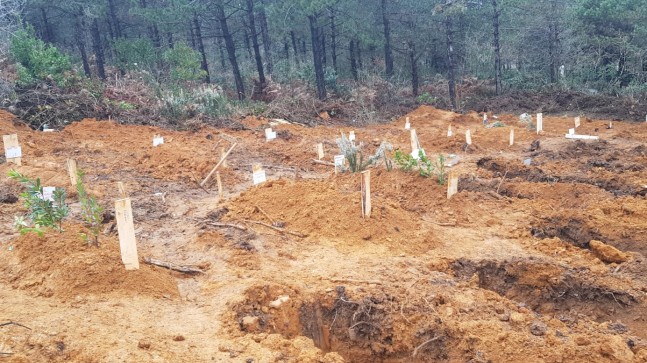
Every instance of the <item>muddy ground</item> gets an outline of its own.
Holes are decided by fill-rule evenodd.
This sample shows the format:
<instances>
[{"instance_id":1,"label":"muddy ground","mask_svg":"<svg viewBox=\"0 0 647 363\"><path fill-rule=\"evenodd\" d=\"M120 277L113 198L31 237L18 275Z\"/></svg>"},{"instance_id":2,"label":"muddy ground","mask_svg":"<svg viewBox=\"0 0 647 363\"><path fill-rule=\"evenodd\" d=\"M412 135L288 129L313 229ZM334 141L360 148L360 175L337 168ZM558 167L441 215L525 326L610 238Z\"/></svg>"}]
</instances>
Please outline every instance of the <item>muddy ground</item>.
<instances>
[{"instance_id":1,"label":"muddy ground","mask_svg":"<svg viewBox=\"0 0 647 363\"><path fill-rule=\"evenodd\" d=\"M53 134L30 130L7 113L0 113L0 134L18 133L24 156L20 171L49 185L68 188L73 211L62 232L20 236L12 226L14 217L26 211L17 197L21 188L5 176L15 165L0 162L0 362L589 362L647 362L647 246L646 242L647 125L604 121L584 118L576 133L598 135L600 141L572 141L564 138L574 119L544 115L544 132L540 135L519 123L517 116L500 115L506 127L486 129L477 114L460 115L424 106L408 115L428 155L457 154L461 161L451 169L460 176L459 193L447 201L446 188L432 179L399 170L388 171L381 162L372 169L372 217L361 219L359 174L335 174L331 166L313 163L316 143L324 143L327 162L337 153L334 141L341 129L332 127L310 128L295 124L273 126L279 138L267 143L263 135L268 120L245 119L248 130L235 131L204 128L192 133L85 119ZM84 230L64 163L73 157L86 172L86 186L111 211L122 181L132 200L141 267L137 272L122 269L114 220L107 219L99 247L87 246L79 236ZM409 153L410 143L403 117L394 123L355 129L358 138L371 152L384 140ZM225 197L219 198L213 180L203 189L197 184L219 160L220 149L238 142L221 174ZM189 275L145 264L145 257L203 269L203 274ZM263 163L269 180L260 186L251 185L253 163ZM164 145L152 148L154 134L165 136ZM511 126L515 128L515 146L507 145ZM471 129L473 145L465 145L464 131ZM455 136L445 136L451 123Z\"/></svg>"}]
</instances>

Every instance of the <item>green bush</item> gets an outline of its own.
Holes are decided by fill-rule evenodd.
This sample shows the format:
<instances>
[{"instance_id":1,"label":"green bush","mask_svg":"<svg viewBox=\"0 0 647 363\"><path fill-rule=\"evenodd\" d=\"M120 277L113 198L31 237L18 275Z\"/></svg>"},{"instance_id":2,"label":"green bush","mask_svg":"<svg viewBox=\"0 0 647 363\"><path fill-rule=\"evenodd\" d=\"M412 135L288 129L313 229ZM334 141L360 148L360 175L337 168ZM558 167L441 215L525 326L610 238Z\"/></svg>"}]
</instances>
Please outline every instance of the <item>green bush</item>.
<instances>
[{"instance_id":1,"label":"green bush","mask_svg":"<svg viewBox=\"0 0 647 363\"><path fill-rule=\"evenodd\" d=\"M18 78L17 83L22 86L30 86L41 81L49 80L53 81L56 85L64 87L69 86L72 79L71 75L72 65L68 56L59 51L56 47L46 44L41 40L36 38L33 28L28 28L16 32L11 39L10 54L13 59L17 64Z\"/></svg>"},{"instance_id":2,"label":"green bush","mask_svg":"<svg viewBox=\"0 0 647 363\"><path fill-rule=\"evenodd\" d=\"M144 70L148 71L152 70L157 60L155 47L149 39L141 38L137 39L119 39L113 42L113 47L116 58L116 64L121 70L128 71Z\"/></svg>"},{"instance_id":3,"label":"green bush","mask_svg":"<svg viewBox=\"0 0 647 363\"><path fill-rule=\"evenodd\" d=\"M411 154L406 154L397 149L394 156L395 162L403 171L411 172L417 168L420 176L427 177L435 176L439 185L444 185L446 182L446 171L445 162L446 158L444 154L439 154L435 160L433 161L427 157L423 150L419 150L418 159L414 158Z\"/></svg>"},{"instance_id":4,"label":"green bush","mask_svg":"<svg viewBox=\"0 0 647 363\"><path fill-rule=\"evenodd\" d=\"M62 220L68 215L69 211L67 204L65 203L66 193L64 189L60 188L56 188L53 194L53 201L43 199L43 188L39 179L33 180L15 170L11 170L7 173L10 178L19 182L26 187L26 191L19 195L25 202L25 206L29 211L29 218L34 226L29 225L21 216L16 218L15 225L22 234L34 232L42 237L44 227L52 228L62 232Z\"/></svg>"},{"instance_id":5,"label":"green bush","mask_svg":"<svg viewBox=\"0 0 647 363\"><path fill-rule=\"evenodd\" d=\"M86 243L90 244L99 245L99 240L98 240L102 225L104 208L98 204L95 197L87 193L83 182L83 178L85 174L83 170L79 169L77 171L77 177L76 188L80 205L81 205L81 216L89 230L92 237L92 241L89 236L83 233L81 236Z\"/></svg>"},{"instance_id":6,"label":"green bush","mask_svg":"<svg viewBox=\"0 0 647 363\"><path fill-rule=\"evenodd\" d=\"M162 102L161 115L173 122L177 122L199 116L218 117L228 116L232 111L229 101L219 88L212 86L204 86L190 91L186 91L182 89L178 89L162 93L161 98Z\"/></svg>"},{"instance_id":7,"label":"green bush","mask_svg":"<svg viewBox=\"0 0 647 363\"><path fill-rule=\"evenodd\" d=\"M170 77L172 81L178 82L195 81L203 79L206 75L205 71L201 69L201 61L200 54L185 44L184 43L180 43L164 52L163 57L164 60L170 68Z\"/></svg>"}]
</instances>

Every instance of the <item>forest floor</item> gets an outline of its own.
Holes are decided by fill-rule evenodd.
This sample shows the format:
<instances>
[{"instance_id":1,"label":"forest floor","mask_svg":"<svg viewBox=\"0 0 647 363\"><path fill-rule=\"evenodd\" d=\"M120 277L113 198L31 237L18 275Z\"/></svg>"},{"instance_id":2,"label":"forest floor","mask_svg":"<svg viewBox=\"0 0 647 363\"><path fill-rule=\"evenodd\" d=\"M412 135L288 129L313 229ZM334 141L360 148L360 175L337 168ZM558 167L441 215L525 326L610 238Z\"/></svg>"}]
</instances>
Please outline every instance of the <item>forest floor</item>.
<instances>
[{"instance_id":1,"label":"forest floor","mask_svg":"<svg viewBox=\"0 0 647 363\"><path fill-rule=\"evenodd\" d=\"M68 192L74 217L67 219L64 232L20 236L12 227L14 216L24 212L17 185L5 176L15 166L0 160L0 327L0 362L599 362L647 362L647 244L644 237L647 232L647 124L614 121L583 119L577 134L599 135L600 141L575 141L564 138L574 119L545 115L542 135L525 128L515 115L499 115L506 127L485 129L476 113L461 115L424 106L407 115L428 155L457 154L461 161L451 169L460 175L459 193L447 200L445 188L432 179L378 165L372 169L372 218L361 218L359 174L334 174L332 166L313 163L316 143L324 143L327 161L332 162L340 127L304 127L293 123L274 126L279 138L266 143L264 129L269 120L250 118L241 121L250 129L238 131L209 128L186 132L84 119L52 134L29 129L7 113L0 113L0 134L17 133L23 150L21 172L41 179L44 185L70 188L65 161L73 157L86 172L86 186L110 210L119 197L116 182L123 182L132 202L141 268L136 271L124 271L113 221L108 222L99 247L87 246L81 239L77 195ZM404 116L392 123L354 129L358 139L371 153L384 139L406 152L411 150ZM228 148L231 142L238 142L221 174L225 198L219 199L213 179L202 189L198 184L219 160L221 147ZM142 263L144 257L203 268L204 274L187 275ZM253 163L263 163L269 180L256 187L251 182ZM165 136L164 145L151 147L154 134ZM469 127L474 144L466 148L464 134ZM508 145L510 127L515 127L515 146ZM279 231L254 222L283 225ZM215 225L219 223L240 225L244 230ZM451 123L455 136L445 135Z\"/></svg>"}]
</instances>

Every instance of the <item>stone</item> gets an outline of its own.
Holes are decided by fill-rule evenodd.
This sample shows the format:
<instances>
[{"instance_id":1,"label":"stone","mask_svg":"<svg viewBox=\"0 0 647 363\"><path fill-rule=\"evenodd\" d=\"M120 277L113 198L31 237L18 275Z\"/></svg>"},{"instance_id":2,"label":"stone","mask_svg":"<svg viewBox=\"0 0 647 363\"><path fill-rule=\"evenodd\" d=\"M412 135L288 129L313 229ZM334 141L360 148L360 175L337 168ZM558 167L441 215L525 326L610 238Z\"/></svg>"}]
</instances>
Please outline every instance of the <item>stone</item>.
<instances>
[{"instance_id":1,"label":"stone","mask_svg":"<svg viewBox=\"0 0 647 363\"><path fill-rule=\"evenodd\" d=\"M532 334L536 336L541 336L545 335L548 329L545 323L544 323L540 321L536 321L531 324L530 329L531 334Z\"/></svg>"},{"instance_id":2,"label":"stone","mask_svg":"<svg viewBox=\"0 0 647 363\"><path fill-rule=\"evenodd\" d=\"M138 347L139 349L143 349L147 350L150 349L151 345L152 344L148 341L146 340L140 340L138 343Z\"/></svg>"},{"instance_id":3,"label":"stone","mask_svg":"<svg viewBox=\"0 0 647 363\"><path fill-rule=\"evenodd\" d=\"M630 255L619 250L612 246L608 245L603 242L596 240L590 240L589 246L593 254L602 261L606 263L623 263L630 259Z\"/></svg>"},{"instance_id":4,"label":"stone","mask_svg":"<svg viewBox=\"0 0 647 363\"><path fill-rule=\"evenodd\" d=\"M248 332L255 332L260 330L260 321L259 317L255 316L244 316L241 323L243 330L244 330Z\"/></svg>"}]
</instances>

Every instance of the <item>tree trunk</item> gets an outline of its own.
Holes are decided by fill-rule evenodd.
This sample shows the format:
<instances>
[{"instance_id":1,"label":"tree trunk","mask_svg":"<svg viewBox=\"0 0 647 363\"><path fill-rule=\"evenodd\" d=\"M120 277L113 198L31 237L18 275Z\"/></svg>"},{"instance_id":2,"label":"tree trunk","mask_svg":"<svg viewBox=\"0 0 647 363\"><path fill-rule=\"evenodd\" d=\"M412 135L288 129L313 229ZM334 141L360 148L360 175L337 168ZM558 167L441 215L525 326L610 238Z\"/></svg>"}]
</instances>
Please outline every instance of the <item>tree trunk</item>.
<instances>
[{"instance_id":1,"label":"tree trunk","mask_svg":"<svg viewBox=\"0 0 647 363\"><path fill-rule=\"evenodd\" d=\"M454 54L452 32L452 20L450 16L447 16L445 20L446 33L447 55L448 84L449 88L449 96L453 111L457 109L456 94L456 85L454 65Z\"/></svg>"},{"instance_id":2,"label":"tree trunk","mask_svg":"<svg viewBox=\"0 0 647 363\"><path fill-rule=\"evenodd\" d=\"M287 39L284 39L284 57L289 63L289 55L290 57L289 48L289 43Z\"/></svg>"},{"instance_id":3,"label":"tree trunk","mask_svg":"<svg viewBox=\"0 0 647 363\"><path fill-rule=\"evenodd\" d=\"M418 56L416 52L415 43L412 41L407 42L408 48L409 57L411 68L411 77L412 93L414 97L418 96L419 92L419 83L418 66L417 64L418 60Z\"/></svg>"},{"instance_id":4,"label":"tree trunk","mask_svg":"<svg viewBox=\"0 0 647 363\"><path fill-rule=\"evenodd\" d=\"M355 81L358 81L358 73L356 57L355 45L355 41L354 40L350 40L349 47L349 52L351 69L351 73Z\"/></svg>"},{"instance_id":5,"label":"tree trunk","mask_svg":"<svg viewBox=\"0 0 647 363\"><path fill-rule=\"evenodd\" d=\"M294 55L297 65L300 63L299 54L295 32L292 30L291 29L290 34L292 43L294 54Z\"/></svg>"},{"instance_id":6,"label":"tree trunk","mask_svg":"<svg viewBox=\"0 0 647 363\"><path fill-rule=\"evenodd\" d=\"M359 40L356 40L355 43L355 47L357 63L358 69L361 70L363 69L363 65L361 48L361 44Z\"/></svg>"},{"instance_id":7,"label":"tree trunk","mask_svg":"<svg viewBox=\"0 0 647 363\"><path fill-rule=\"evenodd\" d=\"M337 53L337 43L336 45L337 38L337 34L335 20L335 14L332 10L330 19L331 23L331 55L333 66L333 68L336 73L338 72Z\"/></svg>"},{"instance_id":8,"label":"tree trunk","mask_svg":"<svg viewBox=\"0 0 647 363\"><path fill-rule=\"evenodd\" d=\"M259 81L261 88L265 88L266 82L263 64L258 39L258 35L256 30L255 21L254 3L253 0L246 0L247 11L248 15L249 27L251 34L252 41L256 66L259 77Z\"/></svg>"},{"instance_id":9,"label":"tree trunk","mask_svg":"<svg viewBox=\"0 0 647 363\"><path fill-rule=\"evenodd\" d=\"M266 66L267 73L271 76L273 72L273 57L271 45L271 40L265 10L266 9L262 8L259 13L260 24L263 43L263 47L265 56Z\"/></svg>"},{"instance_id":10,"label":"tree trunk","mask_svg":"<svg viewBox=\"0 0 647 363\"><path fill-rule=\"evenodd\" d=\"M94 18L92 24L91 30L93 42L95 57L96 66L98 75L101 80L106 80L105 69L104 65L105 63L104 52L102 44L101 35L97 18Z\"/></svg>"},{"instance_id":11,"label":"tree trunk","mask_svg":"<svg viewBox=\"0 0 647 363\"><path fill-rule=\"evenodd\" d=\"M115 0L108 0L109 16L114 29L116 39L117 38L121 38L122 36L122 32L121 25L118 18L115 4Z\"/></svg>"},{"instance_id":12,"label":"tree trunk","mask_svg":"<svg viewBox=\"0 0 647 363\"><path fill-rule=\"evenodd\" d=\"M229 30L223 3L220 0L215 7L217 14L216 14L219 21L226 48L234 77L239 100L244 100L245 98L244 85L237 60L234 41L232 35Z\"/></svg>"},{"instance_id":13,"label":"tree trunk","mask_svg":"<svg viewBox=\"0 0 647 363\"><path fill-rule=\"evenodd\" d=\"M253 58L251 45L249 37L249 34L247 30L248 27L244 20L243 22L243 26L244 26L243 32L244 36L244 42L246 50L247 50L248 58L251 59Z\"/></svg>"},{"instance_id":14,"label":"tree trunk","mask_svg":"<svg viewBox=\"0 0 647 363\"><path fill-rule=\"evenodd\" d=\"M225 47L223 47L223 41L222 32L220 29L220 34L216 37L217 45L219 52L219 56L221 68L226 69L226 66Z\"/></svg>"},{"instance_id":15,"label":"tree trunk","mask_svg":"<svg viewBox=\"0 0 647 363\"><path fill-rule=\"evenodd\" d=\"M80 54L82 61L83 68L84 72L87 77L91 77L92 76L87 54L86 49L85 40L85 36L86 32L85 30L86 26L84 18L84 12L82 8L83 7L79 7L79 12L76 16L77 29L75 33L75 38Z\"/></svg>"},{"instance_id":16,"label":"tree trunk","mask_svg":"<svg viewBox=\"0 0 647 363\"><path fill-rule=\"evenodd\" d=\"M304 59L307 57L307 48L306 41L302 39L301 42L301 52Z\"/></svg>"},{"instance_id":17,"label":"tree trunk","mask_svg":"<svg viewBox=\"0 0 647 363\"><path fill-rule=\"evenodd\" d=\"M156 24L154 22L152 25L148 27L149 31L149 35L155 47L158 52L161 47L161 41L159 33L159 31ZM147 5L146 0L140 0L140 5L142 9L146 9Z\"/></svg>"},{"instance_id":18,"label":"tree trunk","mask_svg":"<svg viewBox=\"0 0 647 363\"><path fill-rule=\"evenodd\" d=\"M502 72L501 65L500 46L499 19L500 11L498 5L497 0L492 0L493 12L493 23L494 35L493 39L494 43L495 59L495 73L496 95L500 95L502 91Z\"/></svg>"},{"instance_id":19,"label":"tree trunk","mask_svg":"<svg viewBox=\"0 0 647 363\"><path fill-rule=\"evenodd\" d=\"M195 50L196 48L196 44L194 30L193 20L189 21L189 39L191 46L191 48Z\"/></svg>"},{"instance_id":20,"label":"tree trunk","mask_svg":"<svg viewBox=\"0 0 647 363\"><path fill-rule=\"evenodd\" d=\"M309 21L312 41L313 54L313 58L315 71L317 91L318 98L323 101L326 97L326 93L324 73L321 50L320 32L318 28L316 15L309 15L308 17Z\"/></svg>"},{"instance_id":21,"label":"tree trunk","mask_svg":"<svg viewBox=\"0 0 647 363\"><path fill-rule=\"evenodd\" d=\"M173 33L169 31L168 33L167 31L167 42L169 49L173 49L174 48L174 44Z\"/></svg>"},{"instance_id":22,"label":"tree trunk","mask_svg":"<svg viewBox=\"0 0 647 363\"><path fill-rule=\"evenodd\" d=\"M387 14L387 0L381 0L381 9L383 21L385 44L384 42L385 64L385 71L387 77L392 77L394 73L394 66L392 50L391 45L391 36L390 23Z\"/></svg>"},{"instance_id":23,"label":"tree trunk","mask_svg":"<svg viewBox=\"0 0 647 363\"><path fill-rule=\"evenodd\" d=\"M204 79L205 83L210 83L210 75L205 48L204 45L200 23L197 13L194 13L193 21L195 29L196 44L201 55L201 68L205 73L205 77Z\"/></svg>"},{"instance_id":24,"label":"tree trunk","mask_svg":"<svg viewBox=\"0 0 647 363\"><path fill-rule=\"evenodd\" d=\"M55 39L54 40L54 35L53 33L47 17L46 11L44 7L40 8L43 25L43 33L44 41L50 43L54 43Z\"/></svg>"},{"instance_id":25,"label":"tree trunk","mask_svg":"<svg viewBox=\"0 0 647 363\"><path fill-rule=\"evenodd\" d=\"M326 43L326 41L324 27L319 27L318 30L318 36L320 43L321 56L322 62L322 66L325 72L327 65Z\"/></svg>"}]
</instances>

